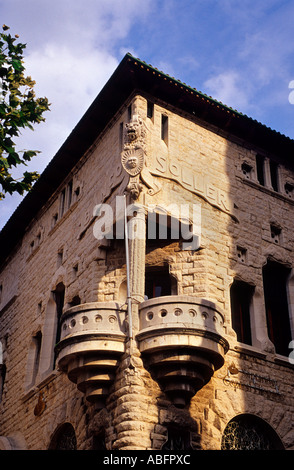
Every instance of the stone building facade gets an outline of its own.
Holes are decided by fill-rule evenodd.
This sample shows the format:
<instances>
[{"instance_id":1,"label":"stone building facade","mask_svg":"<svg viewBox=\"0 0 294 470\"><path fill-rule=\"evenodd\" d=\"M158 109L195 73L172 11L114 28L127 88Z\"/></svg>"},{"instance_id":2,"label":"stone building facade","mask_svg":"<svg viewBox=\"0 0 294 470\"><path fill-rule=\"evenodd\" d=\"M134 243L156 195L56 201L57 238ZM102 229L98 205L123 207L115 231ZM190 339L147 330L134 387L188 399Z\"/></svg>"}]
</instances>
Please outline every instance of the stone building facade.
<instances>
[{"instance_id":1,"label":"stone building facade","mask_svg":"<svg viewBox=\"0 0 294 470\"><path fill-rule=\"evenodd\" d=\"M294 416L292 339L294 335L294 229L293 206L294 202L293 141L127 54L101 92L1 232L0 311L1 369L0 407L0 448L36 450L57 449L155 450L286 449L294 449Z\"/></svg>"}]
</instances>

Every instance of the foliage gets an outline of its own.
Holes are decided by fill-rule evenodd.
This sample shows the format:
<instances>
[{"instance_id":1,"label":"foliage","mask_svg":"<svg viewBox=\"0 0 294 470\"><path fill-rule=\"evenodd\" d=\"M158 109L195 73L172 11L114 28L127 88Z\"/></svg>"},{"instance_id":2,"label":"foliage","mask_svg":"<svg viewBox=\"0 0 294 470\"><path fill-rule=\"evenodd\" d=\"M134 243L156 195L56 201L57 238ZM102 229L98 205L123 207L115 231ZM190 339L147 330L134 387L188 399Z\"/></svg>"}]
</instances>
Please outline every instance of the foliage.
<instances>
[{"instance_id":1,"label":"foliage","mask_svg":"<svg viewBox=\"0 0 294 470\"><path fill-rule=\"evenodd\" d=\"M23 64L23 52L27 45L16 41L19 35L13 37L7 33L9 26L3 25L2 32L0 35L0 190L2 188L0 195L0 200L4 198L6 193L13 194L15 191L22 195L25 191L29 191L32 187L33 183L40 175L36 172L24 171L21 179L14 179L11 173L14 167L22 164L26 165L39 152L35 150L27 150L17 151L14 139L20 135L22 129L28 128L34 130L33 125L45 120L42 114L49 109L48 98L36 98L34 90L35 83L29 76L25 76L25 68Z\"/></svg>"}]
</instances>

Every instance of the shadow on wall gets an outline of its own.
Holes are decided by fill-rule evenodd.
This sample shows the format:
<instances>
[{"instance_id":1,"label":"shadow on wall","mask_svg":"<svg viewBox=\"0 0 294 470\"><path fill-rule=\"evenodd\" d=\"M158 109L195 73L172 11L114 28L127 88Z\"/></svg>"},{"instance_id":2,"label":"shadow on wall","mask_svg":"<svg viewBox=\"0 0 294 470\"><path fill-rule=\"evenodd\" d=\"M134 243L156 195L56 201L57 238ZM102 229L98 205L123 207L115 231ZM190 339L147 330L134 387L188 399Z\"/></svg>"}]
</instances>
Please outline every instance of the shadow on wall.
<instances>
[{"instance_id":1,"label":"shadow on wall","mask_svg":"<svg viewBox=\"0 0 294 470\"><path fill-rule=\"evenodd\" d=\"M223 186L227 188L236 219L228 219L227 230L228 259L230 260L228 277L224 277L225 293L226 315L230 333L230 350L226 358L227 388L221 395L223 402L218 405L223 410L225 418L221 424L222 438L221 447L226 450L235 449L243 450L274 449L284 449L282 440L291 430L291 425L284 420L284 428L281 424L287 412L284 405L285 399L281 393L286 374L291 373L287 359L289 352L288 346L291 339L290 304L289 292L292 264L289 263L289 251L282 236L281 227L274 229L272 219L282 222L281 216L287 208L287 198L282 193L281 176L276 173L282 169L268 159L254 153L250 146L241 148L232 142L227 142L225 167ZM274 362L278 355L284 356L285 374L275 367ZM291 229L291 222L289 217L283 224L288 224L287 229ZM278 412L280 419L278 423L275 418ZM230 368L234 368L234 375L230 374ZM279 429L280 438L275 430Z\"/></svg>"}]
</instances>

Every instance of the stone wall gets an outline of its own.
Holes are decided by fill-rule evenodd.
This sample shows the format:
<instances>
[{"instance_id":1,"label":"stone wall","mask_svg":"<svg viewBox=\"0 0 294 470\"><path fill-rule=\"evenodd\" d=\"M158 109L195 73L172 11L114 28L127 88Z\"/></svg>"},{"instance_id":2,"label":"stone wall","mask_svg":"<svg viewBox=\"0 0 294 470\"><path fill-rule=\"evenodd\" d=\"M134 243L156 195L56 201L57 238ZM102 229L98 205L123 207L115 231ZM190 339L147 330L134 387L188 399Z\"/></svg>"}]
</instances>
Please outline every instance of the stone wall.
<instances>
[{"instance_id":1,"label":"stone wall","mask_svg":"<svg viewBox=\"0 0 294 470\"><path fill-rule=\"evenodd\" d=\"M55 331L55 310L51 312L52 294L61 282L65 287L65 310L78 295L81 303L117 301L123 306L126 301L126 271L124 242L117 240L102 244L92 235L95 222L94 207L103 201L114 205L116 195L122 195L128 180L120 162L121 143L121 123L128 121L128 107L123 108L105 132L92 147L28 228L24 237L1 271L0 337L3 348L3 358L7 370L1 404L0 434L9 438L21 433L28 449L47 449L56 430L63 423L70 422L75 429L78 449L92 449L94 437L105 432L106 449L160 449L167 439L169 426L190 431L192 447L196 449L220 449L223 432L229 421L237 415L248 413L262 418L277 432L286 448L294 447L293 415L294 411L293 388L293 369L286 357L277 357L266 333L262 277L262 268L269 257L293 267L293 201L283 188L286 181L294 180L288 168L280 167L281 193L259 185L256 179L255 156L260 150L188 117L161 103L155 103L153 119L146 118L147 98L138 96L135 100L138 111L143 118L146 131L146 170L142 178L144 188L139 199L144 205L177 203L201 205L201 248L194 252L183 250L179 241L146 246L146 266L168 265L171 274L177 282L177 293L211 301L225 313L226 338L230 345L224 366L216 371L212 379L193 397L189 406L183 410L172 406L141 357L136 340L128 342L104 409L99 410L86 402L83 396L61 371L55 370L51 362L54 346L49 336ZM230 286L236 277L255 286L254 315L251 322L254 332L254 346L239 344L231 325L230 302ZM31 364L38 332L42 332L42 346L39 359L39 370L32 385L29 375L35 366ZM60 218L60 197L65 188L67 198L71 180L72 184L71 203ZM161 138L161 114L168 115L168 143ZM270 228L273 223L282 228L282 237L278 244L273 241ZM250 178L241 170L244 161L252 167ZM239 259L237 246L246 250L246 260ZM235 375L227 371L233 363L235 367ZM290 288L291 305L293 295Z\"/></svg>"}]
</instances>

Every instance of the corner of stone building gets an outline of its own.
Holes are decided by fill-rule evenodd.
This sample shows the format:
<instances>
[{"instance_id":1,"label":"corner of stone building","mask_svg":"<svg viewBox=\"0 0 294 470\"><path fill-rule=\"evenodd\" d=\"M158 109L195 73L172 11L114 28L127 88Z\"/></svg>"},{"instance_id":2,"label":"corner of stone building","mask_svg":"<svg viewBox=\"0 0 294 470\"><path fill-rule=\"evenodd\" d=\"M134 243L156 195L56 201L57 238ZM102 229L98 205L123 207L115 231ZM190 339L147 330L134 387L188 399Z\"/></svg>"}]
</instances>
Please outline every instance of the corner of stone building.
<instances>
[{"instance_id":1,"label":"corner of stone building","mask_svg":"<svg viewBox=\"0 0 294 470\"><path fill-rule=\"evenodd\" d=\"M161 393L159 387L152 379L149 373L145 368L138 348L135 341L131 339L126 344L126 350L121 359L116 374L116 379L106 403L106 411L102 410L99 414L111 417L112 427L112 431L106 444L107 448L114 450L144 450L152 448L151 435L158 420L158 412L156 396ZM95 418L96 422L100 422L100 418Z\"/></svg>"}]
</instances>

